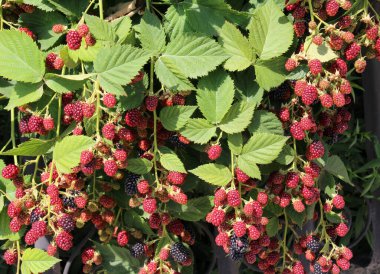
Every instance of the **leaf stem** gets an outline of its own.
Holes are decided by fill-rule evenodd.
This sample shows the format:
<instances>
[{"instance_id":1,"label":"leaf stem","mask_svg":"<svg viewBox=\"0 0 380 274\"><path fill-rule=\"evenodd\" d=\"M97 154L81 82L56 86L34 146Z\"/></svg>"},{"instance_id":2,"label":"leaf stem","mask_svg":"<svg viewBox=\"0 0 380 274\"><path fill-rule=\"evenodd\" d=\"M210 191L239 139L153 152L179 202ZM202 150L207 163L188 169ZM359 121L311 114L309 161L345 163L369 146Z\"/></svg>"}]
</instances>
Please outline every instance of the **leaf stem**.
<instances>
[{"instance_id":1,"label":"leaf stem","mask_svg":"<svg viewBox=\"0 0 380 274\"><path fill-rule=\"evenodd\" d=\"M11 110L11 136L12 144L12 148L15 148L16 146L15 129L15 110L13 107ZM16 155L14 155L14 162L17 166L18 163L18 160Z\"/></svg>"},{"instance_id":2,"label":"leaf stem","mask_svg":"<svg viewBox=\"0 0 380 274\"><path fill-rule=\"evenodd\" d=\"M149 12L151 12L151 3L152 5L151 0L146 0L146 7Z\"/></svg>"}]
</instances>

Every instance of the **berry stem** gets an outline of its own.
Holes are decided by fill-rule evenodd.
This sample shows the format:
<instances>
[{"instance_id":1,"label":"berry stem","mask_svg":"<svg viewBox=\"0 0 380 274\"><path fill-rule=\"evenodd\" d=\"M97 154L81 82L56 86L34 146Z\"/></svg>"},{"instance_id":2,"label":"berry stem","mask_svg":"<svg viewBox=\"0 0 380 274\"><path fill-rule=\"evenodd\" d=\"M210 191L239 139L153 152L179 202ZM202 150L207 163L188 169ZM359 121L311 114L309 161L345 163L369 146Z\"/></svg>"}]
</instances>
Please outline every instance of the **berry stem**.
<instances>
[{"instance_id":1,"label":"berry stem","mask_svg":"<svg viewBox=\"0 0 380 274\"><path fill-rule=\"evenodd\" d=\"M281 271L282 273L285 268L286 263L287 245L287 240L288 224L288 220L287 215L285 210L284 208L283 215L284 213L285 222L285 226L284 231L282 244L283 256L283 262Z\"/></svg>"},{"instance_id":2,"label":"berry stem","mask_svg":"<svg viewBox=\"0 0 380 274\"><path fill-rule=\"evenodd\" d=\"M156 183L159 184L158 174L157 167L157 157L158 151L157 134L157 116L156 109L153 113L154 117L154 144L153 161L154 165L155 179Z\"/></svg>"},{"instance_id":3,"label":"berry stem","mask_svg":"<svg viewBox=\"0 0 380 274\"><path fill-rule=\"evenodd\" d=\"M39 161L41 155L38 155L35 160L35 166L33 175L32 180L32 186L35 187L36 183L36 177L38 169L38 165Z\"/></svg>"},{"instance_id":4,"label":"berry stem","mask_svg":"<svg viewBox=\"0 0 380 274\"><path fill-rule=\"evenodd\" d=\"M2 8L3 3L2 2L4 1L0 0L0 30L3 30L3 6Z\"/></svg>"},{"instance_id":5,"label":"berry stem","mask_svg":"<svg viewBox=\"0 0 380 274\"><path fill-rule=\"evenodd\" d=\"M101 20L104 20L103 9L103 0L99 0L98 2L99 6L99 16Z\"/></svg>"},{"instance_id":6,"label":"berry stem","mask_svg":"<svg viewBox=\"0 0 380 274\"><path fill-rule=\"evenodd\" d=\"M85 11L83 13L82 18L81 21L95 2L95 0L91 0Z\"/></svg>"},{"instance_id":7,"label":"berry stem","mask_svg":"<svg viewBox=\"0 0 380 274\"><path fill-rule=\"evenodd\" d=\"M12 147L15 148L16 146L15 129L15 110L13 107L11 110L11 133ZM17 166L18 163L18 160L16 155L14 155L14 162Z\"/></svg>"},{"instance_id":8,"label":"berry stem","mask_svg":"<svg viewBox=\"0 0 380 274\"><path fill-rule=\"evenodd\" d=\"M153 57L151 58L150 75L149 92L150 95L153 95L154 93L154 66L155 62Z\"/></svg>"},{"instance_id":9,"label":"berry stem","mask_svg":"<svg viewBox=\"0 0 380 274\"><path fill-rule=\"evenodd\" d=\"M16 242L17 248L17 252L18 256L17 259L17 272L15 273L19 274L20 273L21 257L20 242L18 241Z\"/></svg>"},{"instance_id":10,"label":"berry stem","mask_svg":"<svg viewBox=\"0 0 380 274\"><path fill-rule=\"evenodd\" d=\"M100 85L98 81L96 81L95 84L94 90L96 94L96 128L96 133L98 138L100 138Z\"/></svg>"},{"instance_id":11,"label":"berry stem","mask_svg":"<svg viewBox=\"0 0 380 274\"><path fill-rule=\"evenodd\" d=\"M311 0L308 0L309 9L310 13L311 21L314 21L314 13L313 9L312 2Z\"/></svg>"}]
</instances>

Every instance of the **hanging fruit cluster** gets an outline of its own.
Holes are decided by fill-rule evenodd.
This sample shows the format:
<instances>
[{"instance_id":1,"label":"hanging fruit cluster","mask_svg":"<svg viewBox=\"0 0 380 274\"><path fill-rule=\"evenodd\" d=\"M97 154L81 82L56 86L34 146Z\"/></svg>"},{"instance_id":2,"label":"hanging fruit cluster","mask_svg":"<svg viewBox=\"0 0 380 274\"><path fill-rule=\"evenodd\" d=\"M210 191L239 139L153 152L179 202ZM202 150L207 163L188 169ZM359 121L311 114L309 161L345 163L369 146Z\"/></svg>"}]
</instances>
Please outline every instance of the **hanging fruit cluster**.
<instances>
[{"instance_id":1,"label":"hanging fruit cluster","mask_svg":"<svg viewBox=\"0 0 380 274\"><path fill-rule=\"evenodd\" d=\"M80 249L84 274L103 269L109 273L122 272L146 274L163 273L190 273L193 269L194 256L190 246L197 243L196 223L204 220L216 233L215 242L231 259L253 265L264 273L307 273L339 273L350 268L351 250L338 241L349 233L351 219L344 212L343 183L351 183L341 158L328 152L350 126L354 79L365 70L367 59L380 59L380 43L378 17L369 1L353 2L347 0L281 1L247 2L236 10L223 1L186 1L175 4L147 2L142 16L123 16L111 21L104 20L102 0L81 4L74 9L69 2L44 4L40 1L30 1L26 4L5 3L0 38L4 51L0 52L0 91L9 101L6 109L11 112L11 139L2 150L2 155L13 155L15 160L2 168L2 194L6 200L0 216L9 223L9 231L0 232L8 242L4 257L6 264L16 266L15 272L45 271L58 262L59 252ZM45 252L31 247L43 236L51 242ZM84 242L78 245L77 233L88 232ZM201 6L206 12L194 13L193 5ZM198 24L207 15L211 20ZM303 255L309 264L300 262Z\"/></svg>"}]
</instances>

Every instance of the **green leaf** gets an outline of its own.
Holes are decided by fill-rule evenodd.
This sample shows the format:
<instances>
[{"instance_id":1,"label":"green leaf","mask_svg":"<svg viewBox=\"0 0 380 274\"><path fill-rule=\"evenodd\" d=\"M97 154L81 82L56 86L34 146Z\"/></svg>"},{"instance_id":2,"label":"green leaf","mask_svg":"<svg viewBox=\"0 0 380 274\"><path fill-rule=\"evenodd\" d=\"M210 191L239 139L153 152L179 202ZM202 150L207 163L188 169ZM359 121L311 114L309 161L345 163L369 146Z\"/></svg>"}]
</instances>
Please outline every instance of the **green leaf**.
<instances>
[{"instance_id":1,"label":"green leaf","mask_svg":"<svg viewBox=\"0 0 380 274\"><path fill-rule=\"evenodd\" d=\"M134 158L132 159L128 159L128 165L126 169L131 172L141 175L148 173L152 168L153 166L152 162L144 158Z\"/></svg>"},{"instance_id":2,"label":"green leaf","mask_svg":"<svg viewBox=\"0 0 380 274\"><path fill-rule=\"evenodd\" d=\"M272 217L274 218L271 218L266 226L266 231L269 237L273 237L274 236L278 233L279 227L279 219L276 217Z\"/></svg>"},{"instance_id":3,"label":"green leaf","mask_svg":"<svg viewBox=\"0 0 380 274\"><path fill-rule=\"evenodd\" d=\"M231 172L228 167L218 164L211 163L209 164L201 165L194 169L189 171L201 179L210 184L220 186L224 186L229 183L232 179L232 175Z\"/></svg>"},{"instance_id":4,"label":"green leaf","mask_svg":"<svg viewBox=\"0 0 380 274\"><path fill-rule=\"evenodd\" d=\"M312 42L312 37L310 36L306 38L304 46L306 50L306 56L310 59L317 59L321 61L322 63L331 61L332 60L338 58L338 56L325 41L320 45L319 46L313 43Z\"/></svg>"},{"instance_id":5,"label":"green leaf","mask_svg":"<svg viewBox=\"0 0 380 274\"><path fill-rule=\"evenodd\" d=\"M138 229L139 230L148 235L152 235L154 234L153 232L146 221L141 215L142 215L140 211L140 213L137 213L135 210L128 208L126 210L125 208L126 214L124 215L125 217L125 221L128 225L129 227Z\"/></svg>"},{"instance_id":6,"label":"green leaf","mask_svg":"<svg viewBox=\"0 0 380 274\"><path fill-rule=\"evenodd\" d=\"M53 158L55 162L57 168L59 172L64 173L68 173L72 172L72 168L73 168L79 164L81 152L90 148L96 143L92 138L85 136L67 136L57 143L56 143L55 147L53 151Z\"/></svg>"},{"instance_id":7,"label":"green leaf","mask_svg":"<svg viewBox=\"0 0 380 274\"><path fill-rule=\"evenodd\" d=\"M39 9L50 12L54 11L54 10L53 6L49 4L46 0L23 0L22 2L26 4L29 4L35 6Z\"/></svg>"},{"instance_id":8,"label":"green leaf","mask_svg":"<svg viewBox=\"0 0 380 274\"><path fill-rule=\"evenodd\" d=\"M238 160L238 167L245 173L252 178L256 178L260 180L261 178L261 173L256 163L254 162L250 159L246 157L239 157Z\"/></svg>"},{"instance_id":9,"label":"green leaf","mask_svg":"<svg viewBox=\"0 0 380 274\"><path fill-rule=\"evenodd\" d=\"M281 55L286 52L292 43L293 39L293 26L278 6L271 0L269 0L262 6L256 10L249 26L249 40L262 60L268 60Z\"/></svg>"},{"instance_id":10,"label":"green leaf","mask_svg":"<svg viewBox=\"0 0 380 274\"><path fill-rule=\"evenodd\" d=\"M174 91L193 90L194 86L180 70L173 61L166 59L160 57L155 64L155 72L157 77L162 84L168 88Z\"/></svg>"},{"instance_id":11,"label":"green leaf","mask_svg":"<svg viewBox=\"0 0 380 274\"><path fill-rule=\"evenodd\" d=\"M245 71L235 74L234 83L235 81L235 87L237 92L237 96L240 100L255 104L257 106L261 103L264 93L264 89L260 87L259 86L252 78L253 71L254 71L253 67Z\"/></svg>"},{"instance_id":12,"label":"green leaf","mask_svg":"<svg viewBox=\"0 0 380 274\"><path fill-rule=\"evenodd\" d=\"M16 241L20 239L22 235L23 231L20 231L16 233L14 233L10 230L9 225L9 224L11 220L8 215L7 212L7 208L3 208L3 209L0 213L0 240L9 240ZM14 184L12 183L11 183L12 185Z\"/></svg>"},{"instance_id":13,"label":"green leaf","mask_svg":"<svg viewBox=\"0 0 380 274\"><path fill-rule=\"evenodd\" d=\"M170 214L182 220L194 222L202 220L207 214L211 209L213 207L212 198L211 196L203 196L205 197L200 197L192 199L189 199L186 205L182 205L175 203L168 203L168 207Z\"/></svg>"},{"instance_id":14,"label":"green leaf","mask_svg":"<svg viewBox=\"0 0 380 274\"><path fill-rule=\"evenodd\" d=\"M170 171L175 171L179 172L186 173L186 170L181 160L174 151L173 151L166 147L161 147L159 148L160 156L160 161L162 166L166 169Z\"/></svg>"},{"instance_id":15,"label":"green leaf","mask_svg":"<svg viewBox=\"0 0 380 274\"><path fill-rule=\"evenodd\" d=\"M133 257L128 249L108 244L102 244L95 242L96 248L102 256L102 267L109 273L135 273L139 272L140 264L139 260Z\"/></svg>"},{"instance_id":16,"label":"green leaf","mask_svg":"<svg viewBox=\"0 0 380 274\"><path fill-rule=\"evenodd\" d=\"M244 101L242 101L234 104L226 115L221 122L220 127L221 130L229 134L238 133L244 131L251 122L255 107L255 104Z\"/></svg>"},{"instance_id":17,"label":"green leaf","mask_svg":"<svg viewBox=\"0 0 380 274\"><path fill-rule=\"evenodd\" d=\"M217 35L217 30L222 27L226 19L232 22L235 22L239 24L245 24L247 19L244 14L231 9L230 5L229 5L223 0L186 0L184 4L191 4L185 7L186 17L186 24L195 32L203 33L207 35L212 36Z\"/></svg>"},{"instance_id":18,"label":"green leaf","mask_svg":"<svg viewBox=\"0 0 380 274\"><path fill-rule=\"evenodd\" d=\"M351 181L348 175L347 169L346 168L343 162L340 158L339 156L333 155L327 159L325 167L326 171L340 179L345 182L351 184Z\"/></svg>"},{"instance_id":19,"label":"green leaf","mask_svg":"<svg viewBox=\"0 0 380 274\"><path fill-rule=\"evenodd\" d=\"M50 256L44 251L40 249L34 248L32 248L25 249L21 259L22 261L21 270L22 274L37 273L43 272L49 269L59 262L61 261L61 260L55 257Z\"/></svg>"},{"instance_id":20,"label":"green leaf","mask_svg":"<svg viewBox=\"0 0 380 274\"><path fill-rule=\"evenodd\" d=\"M256 80L260 87L268 91L273 88L278 86L286 80L286 74L284 66L285 62L285 58L281 57L277 58L267 61L259 60L254 64L256 76Z\"/></svg>"},{"instance_id":21,"label":"green leaf","mask_svg":"<svg viewBox=\"0 0 380 274\"><path fill-rule=\"evenodd\" d=\"M5 108L5 109L10 110L15 107L24 105L33 102L37 101L42 97L43 93L43 87L42 83L29 83L17 82L9 98L9 100L8 104Z\"/></svg>"},{"instance_id":22,"label":"green leaf","mask_svg":"<svg viewBox=\"0 0 380 274\"><path fill-rule=\"evenodd\" d=\"M115 39L115 35L116 37L114 30L109 22L103 20L98 17L86 14L84 18L86 23L91 31L91 34L96 38L97 42L98 40L103 41L108 41L113 42Z\"/></svg>"},{"instance_id":23,"label":"green leaf","mask_svg":"<svg viewBox=\"0 0 380 274\"><path fill-rule=\"evenodd\" d=\"M304 64L305 65L299 65L296 69L289 73L286 77L287 80L298 80L304 78L309 70L308 66Z\"/></svg>"},{"instance_id":24,"label":"green leaf","mask_svg":"<svg viewBox=\"0 0 380 274\"><path fill-rule=\"evenodd\" d=\"M282 150L278 157L277 156L276 162L281 164L284 165L288 165L293 162L293 161L295 157L295 151L288 145L286 145Z\"/></svg>"},{"instance_id":25,"label":"green leaf","mask_svg":"<svg viewBox=\"0 0 380 274\"><path fill-rule=\"evenodd\" d=\"M138 83L137 85L127 85L123 91L123 94L118 94L121 95L127 95L125 96L120 96L120 103L123 108L123 110L129 110L137 107L140 106L143 101L145 97L145 89L141 84L141 87ZM109 93L117 93L117 91L113 90L113 91ZM102 88L108 92L108 90L104 87Z\"/></svg>"},{"instance_id":26,"label":"green leaf","mask_svg":"<svg viewBox=\"0 0 380 274\"><path fill-rule=\"evenodd\" d=\"M85 41L83 38L80 48L77 50L68 50L69 57L73 60L72 61L76 62L79 60L81 60L85 62L93 62L96 58L99 52L104 46L105 41L98 41L92 46L87 46Z\"/></svg>"},{"instance_id":27,"label":"green leaf","mask_svg":"<svg viewBox=\"0 0 380 274\"><path fill-rule=\"evenodd\" d=\"M170 130L168 131L173 131L181 129L187 122L190 118L196 109L198 107L194 106L172 106L168 107L164 107L160 112L160 120L165 129Z\"/></svg>"},{"instance_id":28,"label":"green leaf","mask_svg":"<svg viewBox=\"0 0 380 274\"><path fill-rule=\"evenodd\" d=\"M121 17L111 21L111 24L114 30L117 37L117 41L120 45L121 44L127 39L131 29L132 25L132 21L129 16L125 16Z\"/></svg>"},{"instance_id":29,"label":"green leaf","mask_svg":"<svg viewBox=\"0 0 380 274\"><path fill-rule=\"evenodd\" d=\"M170 35L172 39L179 35L180 35L185 32L190 32L192 31L190 26L187 21L187 17L185 13L185 9L190 7L192 5L191 4L183 2L180 3L171 5L166 12L165 17L165 22L166 24L164 26L168 35Z\"/></svg>"},{"instance_id":30,"label":"green leaf","mask_svg":"<svg viewBox=\"0 0 380 274\"><path fill-rule=\"evenodd\" d=\"M267 133L255 133L244 146L241 154L239 158L241 158L249 162L260 164L268 164L277 158L283 147L288 138L283 136L276 135Z\"/></svg>"},{"instance_id":31,"label":"green leaf","mask_svg":"<svg viewBox=\"0 0 380 274\"><path fill-rule=\"evenodd\" d=\"M87 8L88 2L87 1L67 0L47 0L54 8L69 17L76 17L78 18L82 16L82 12Z\"/></svg>"},{"instance_id":32,"label":"green leaf","mask_svg":"<svg viewBox=\"0 0 380 274\"><path fill-rule=\"evenodd\" d=\"M36 156L44 154L48 152L53 146L55 142L54 140L53 140L31 139L27 141L22 143L16 148L0 153L0 155L10 155L29 156Z\"/></svg>"},{"instance_id":33,"label":"green leaf","mask_svg":"<svg viewBox=\"0 0 380 274\"><path fill-rule=\"evenodd\" d=\"M227 139L229 148L233 154L238 155L242 152L241 151L243 146L243 138L241 133L237 133L235 134L229 134Z\"/></svg>"},{"instance_id":34,"label":"green leaf","mask_svg":"<svg viewBox=\"0 0 380 274\"><path fill-rule=\"evenodd\" d=\"M306 211L304 211L300 213L295 211L293 207L294 206L289 206L285 209L286 213L293 223L297 224L299 228L302 228L303 226L303 224L306 218Z\"/></svg>"},{"instance_id":35,"label":"green leaf","mask_svg":"<svg viewBox=\"0 0 380 274\"><path fill-rule=\"evenodd\" d=\"M209 72L213 70L227 58L228 56L217 42L210 38L194 35L185 34L177 37L168 44L165 52L160 58L161 62L173 64L180 71L183 76L191 78L195 78L206 75Z\"/></svg>"},{"instance_id":36,"label":"green leaf","mask_svg":"<svg viewBox=\"0 0 380 274\"><path fill-rule=\"evenodd\" d=\"M87 81L87 79L91 77L91 74L73 75L61 75L49 73L48 72L45 76L45 83L49 88L58 93L66 93L70 91L73 91L78 89L83 88L83 84Z\"/></svg>"},{"instance_id":37,"label":"green leaf","mask_svg":"<svg viewBox=\"0 0 380 274\"><path fill-rule=\"evenodd\" d=\"M280 121L274 113L267 111L263 110L259 110L257 111L256 111L253 117L252 123L249 125L248 130L252 133L260 133L258 132L267 133L271 133L279 135L283 135L283 130L281 121Z\"/></svg>"},{"instance_id":38,"label":"green leaf","mask_svg":"<svg viewBox=\"0 0 380 274\"><path fill-rule=\"evenodd\" d=\"M0 32L0 76L17 81L35 83L40 82L45 72L45 66L44 57L34 41L26 33L13 30L4 30Z\"/></svg>"},{"instance_id":39,"label":"green leaf","mask_svg":"<svg viewBox=\"0 0 380 274\"><path fill-rule=\"evenodd\" d=\"M143 50L126 45L122 46L118 45L110 48L101 49L94 62L94 70L98 73L98 77L101 87L109 82L121 85L125 85L129 83L138 73L143 66L149 58L149 54ZM112 93L112 90L108 91Z\"/></svg>"},{"instance_id":40,"label":"green leaf","mask_svg":"<svg viewBox=\"0 0 380 274\"><path fill-rule=\"evenodd\" d=\"M219 34L220 36L219 40L225 50L231 57L225 62L224 66L226 70L233 71L241 71L245 69L251 65L254 60L253 50L249 42L242 34L239 29L232 24L226 21L223 26Z\"/></svg>"},{"instance_id":41,"label":"green leaf","mask_svg":"<svg viewBox=\"0 0 380 274\"><path fill-rule=\"evenodd\" d=\"M24 13L20 14L19 20L22 25L29 28L38 37L38 41L40 44L42 50L46 50L54 46L63 35L64 34L58 34L54 33L52 29L53 25L58 24L67 25L68 21L66 19L61 13L57 12L46 12L38 9L31 13Z\"/></svg>"},{"instance_id":42,"label":"green leaf","mask_svg":"<svg viewBox=\"0 0 380 274\"><path fill-rule=\"evenodd\" d=\"M165 33L161 25L159 18L155 15L148 11L145 11L140 23L137 27L137 31L140 33L138 37L141 43L143 49L155 55L162 53L165 49L166 39Z\"/></svg>"},{"instance_id":43,"label":"green leaf","mask_svg":"<svg viewBox=\"0 0 380 274\"><path fill-rule=\"evenodd\" d=\"M324 171L323 171L318 179L318 180L322 190L323 189L325 194L329 196L331 198L333 198L337 191L336 187L336 183L334 178L331 174Z\"/></svg>"},{"instance_id":44,"label":"green leaf","mask_svg":"<svg viewBox=\"0 0 380 274\"><path fill-rule=\"evenodd\" d=\"M232 80L227 73L221 70L217 70L212 72L206 77L203 78L199 81L197 95L197 103L202 113L209 122L216 124L220 122L226 114L230 108L233 102L234 96L234 84Z\"/></svg>"},{"instance_id":45,"label":"green leaf","mask_svg":"<svg viewBox=\"0 0 380 274\"><path fill-rule=\"evenodd\" d=\"M327 213L326 212L326 217L328 221L332 223L337 224L341 223L342 219L338 214L332 211Z\"/></svg>"},{"instance_id":46,"label":"green leaf","mask_svg":"<svg viewBox=\"0 0 380 274\"><path fill-rule=\"evenodd\" d=\"M205 119L202 119L199 118L195 119L190 119L184 128L180 131L183 136L184 136L191 141L198 144L204 144L206 143L215 135L216 131L216 127L210 123Z\"/></svg>"}]
</instances>

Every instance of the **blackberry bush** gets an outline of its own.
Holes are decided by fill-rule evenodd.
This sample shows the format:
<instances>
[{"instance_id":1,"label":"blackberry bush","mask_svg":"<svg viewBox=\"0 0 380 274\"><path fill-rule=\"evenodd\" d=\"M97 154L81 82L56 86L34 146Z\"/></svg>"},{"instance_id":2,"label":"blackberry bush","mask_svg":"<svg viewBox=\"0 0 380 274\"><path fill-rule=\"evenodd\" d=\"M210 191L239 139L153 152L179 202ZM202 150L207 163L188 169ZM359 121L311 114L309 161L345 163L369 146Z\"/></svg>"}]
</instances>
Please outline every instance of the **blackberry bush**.
<instances>
[{"instance_id":1,"label":"blackberry bush","mask_svg":"<svg viewBox=\"0 0 380 274\"><path fill-rule=\"evenodd\" d=\"M2 4L0 36L0 91L10 113L11 138L1 151L2 155L13 156L13 161L2 162L1 199L1 220L10 227L0 233L5 243L4 260L17 273L44 272L62 260L67 261L63 251L79 254L83 273L205 273L198 265L212 263L210 248L201 245L210 229L214 230L215 242L232 260L242 262L264 273L338 273L349 269L354 255L347 245L351 236L352 217L347 212L346 190L350 190L363 170L347 171L338 146L346 143L353 117L352 107L357 82L369 59L380 59L379 17L368 0L354 2L349 0L289 1L227 1L222 0L138 1L77 1L75 8L70 1L6 1ZM33 247L41 236L51 241L46 252ZM315 223L314 228L306 229L305 224Z\"/></svg>"}]
</instances>

